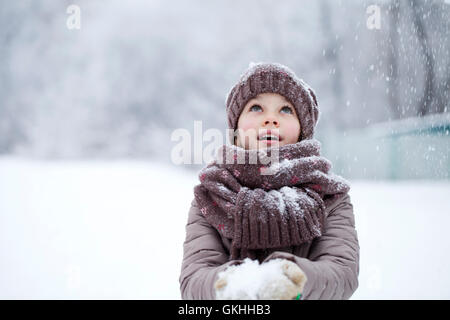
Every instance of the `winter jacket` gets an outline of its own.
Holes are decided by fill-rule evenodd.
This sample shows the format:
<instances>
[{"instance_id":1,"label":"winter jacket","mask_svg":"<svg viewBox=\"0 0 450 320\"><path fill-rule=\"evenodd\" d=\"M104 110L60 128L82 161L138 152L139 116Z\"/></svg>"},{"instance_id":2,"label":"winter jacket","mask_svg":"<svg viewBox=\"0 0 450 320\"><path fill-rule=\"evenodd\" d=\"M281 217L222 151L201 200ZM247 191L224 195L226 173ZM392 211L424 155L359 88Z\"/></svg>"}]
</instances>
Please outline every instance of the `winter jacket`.
<instances>
[{"instance_id":1,"label":"winter jacket","mask_svg":"<svg viewBox=\"0 0 450 320\"><path fill-rule=\"evenodd\" d=\"M265 262L277 258L284 258L295 262L305 273L308 279L303 294L303 299L349 299L358 287L359 263L359 247L352 204L349 194L347 193L327 205L325 216L326 216L323 235L309 242L298 246L280 248L262 257ZM215 299L214 284L220 271L225 270L228 266L242 263L242 260L230 260L231 239L225 238L214 228L208 223L201 213L194 198L191 204L186 227L186 237L183 246L183 258L179 280L182 299L200 299L204 300Z\"/></svg>"}]
</instances>

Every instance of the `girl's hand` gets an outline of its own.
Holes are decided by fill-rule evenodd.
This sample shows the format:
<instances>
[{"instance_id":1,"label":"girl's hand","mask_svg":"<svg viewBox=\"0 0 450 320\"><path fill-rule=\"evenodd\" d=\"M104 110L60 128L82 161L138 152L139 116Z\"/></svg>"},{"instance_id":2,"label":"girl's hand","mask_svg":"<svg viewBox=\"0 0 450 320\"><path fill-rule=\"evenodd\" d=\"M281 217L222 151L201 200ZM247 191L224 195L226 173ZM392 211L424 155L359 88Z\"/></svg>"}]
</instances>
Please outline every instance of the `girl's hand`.
<instances>
[{"instance_id":1,"label":"girl's hand","mask_svg":"<svg viewBox=\"0 0 450 320\"><path fill-rule=\"evenodd\" d=\"M271 263L271 261L276 261L281 265L281 269L284 276L279 279L273 279L276 281L268 281L265 285L260 291L259 295L260 299L267 300L288 300L297 299L302 293L307 280L306 274L302 271L298 265L291 261L283 259L276 259L262 264L262 266L265 264Z\"/></svg>"}]
</instances>

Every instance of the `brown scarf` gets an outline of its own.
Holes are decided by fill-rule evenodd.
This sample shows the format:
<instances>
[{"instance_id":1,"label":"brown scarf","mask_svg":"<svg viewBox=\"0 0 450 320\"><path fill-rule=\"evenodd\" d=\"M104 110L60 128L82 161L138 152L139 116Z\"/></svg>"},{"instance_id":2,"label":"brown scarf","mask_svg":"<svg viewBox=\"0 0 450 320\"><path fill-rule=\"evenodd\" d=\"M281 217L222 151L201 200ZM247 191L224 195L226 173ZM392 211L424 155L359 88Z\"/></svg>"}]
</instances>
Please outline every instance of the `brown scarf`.
<instances>
[{"instance_id":1,"label":"brown scarf","mask_svg":"<svg viewBox=\"0 0 450 320\"><path fill-rule=\"evenodd\" d=\"M322 235L326 204L334 198L349 192L350 186L346 179L328 172L332 166L330 161L320 155L320 141L313 139L308 139L292 144L288 144L281 147L255 150L248 150L232 145L222 145L217 152L214 160L199 172L200 184L194 187L194 192L197 203L206 220L227 238L232 239L231 259L255 258L257 249L277 248L300 245Z\"/></svg>"}]
</instances>

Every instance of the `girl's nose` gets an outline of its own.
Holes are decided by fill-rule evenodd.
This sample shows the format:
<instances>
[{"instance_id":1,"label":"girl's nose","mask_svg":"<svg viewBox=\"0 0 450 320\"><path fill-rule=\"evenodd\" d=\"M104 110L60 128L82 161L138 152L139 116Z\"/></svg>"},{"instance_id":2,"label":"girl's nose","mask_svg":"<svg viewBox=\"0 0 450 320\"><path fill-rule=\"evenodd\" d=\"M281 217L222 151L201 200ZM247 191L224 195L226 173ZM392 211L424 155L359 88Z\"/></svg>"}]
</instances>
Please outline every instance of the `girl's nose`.
<instances>
[{"instance_id":1,"label":"girl's nose","mask_svg":"<svg viewBox=\"0 0 450 320\"><path fill-rule=\"evenodd\" d=\"M265 120L264 125L267 125L272 123L276 126L280 125L279 124L277 120L276 119L273 119L269 120Z\"/></svg>"}]
</instances>

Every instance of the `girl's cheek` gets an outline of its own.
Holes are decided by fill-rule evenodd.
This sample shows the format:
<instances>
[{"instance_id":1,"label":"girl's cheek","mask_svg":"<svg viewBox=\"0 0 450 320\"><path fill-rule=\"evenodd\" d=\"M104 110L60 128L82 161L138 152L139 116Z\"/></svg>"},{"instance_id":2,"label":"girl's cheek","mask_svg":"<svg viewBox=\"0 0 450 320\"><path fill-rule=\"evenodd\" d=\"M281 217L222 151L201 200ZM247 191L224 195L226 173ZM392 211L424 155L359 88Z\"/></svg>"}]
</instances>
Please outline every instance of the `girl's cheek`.
<instances>
[{"instance_id":1,"label":"girl's cheek","mask_svg":"<svg viewBox=\"0 0 450 320\"><path fill-rule=\"evenodd\" d=\"M254 129L256 125L256 121L248 119L243 121L242 121L239 127L241 129L245 131L249 130L250 129Z\"/></svg>"},{"instance_id":2,"label":"girl's cheek","mask_svg":"<svg viewBox=\"0 0 450 320\"><path fill-rule=\"evenodd\" d=\"M288 129L284 132L288 132L290 140L296 140L298 137L300 133L300 126L298 122L293 121L286 124L286 129Z\"/></svg>"}]
</instances>

